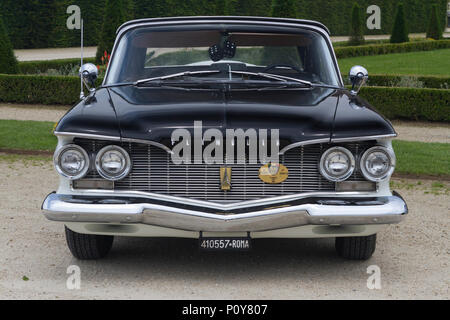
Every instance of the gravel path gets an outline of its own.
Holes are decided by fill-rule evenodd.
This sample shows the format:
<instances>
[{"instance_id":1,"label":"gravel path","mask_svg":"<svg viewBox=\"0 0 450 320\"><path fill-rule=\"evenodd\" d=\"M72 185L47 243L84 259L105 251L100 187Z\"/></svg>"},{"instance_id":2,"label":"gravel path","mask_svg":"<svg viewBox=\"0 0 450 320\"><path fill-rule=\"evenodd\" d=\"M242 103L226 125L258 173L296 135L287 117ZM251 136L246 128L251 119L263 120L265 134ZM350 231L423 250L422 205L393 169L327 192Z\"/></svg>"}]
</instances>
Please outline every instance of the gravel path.
<instances>
[{"instance_id":1,"label":"gravel path","mask_svg":"<svg viewBox=\"0 0 450 320\"><path fill-rule=\"evenodd\" d=\"M15 55L19 61L31 61L46 60L61 59L76 58L80 58L81 54L81 50L79 46L74 48L56 48L34 49L24 49L14 50ZM96 53L97 47L84 47L84 58L95 57Z\"/></svg>"},{"instance_id":2,"label":"gravel path","mask_svg":"<svg viewBox=\"0 0 450 320\"><path fill-rule=\"evenodd\" d=\"M53 106L31 105L5 104L0 104L0 119L7 120L22 120L43 121L47 121L56 122L71 108L68 106Z\"/></svg>"},{"instance_id":3,"label":"gravel path","mask_svg":"<svg viewBox=\"0 0 450 320\"><path fill-rule=\"evenodd\" d=\"M433 142L450 143L450 124L442 123L434 124L422 122L415 122L393 121L393 125L399 135L398 139L410 141ZM0 119L15 120L23 120L46 121L57 122L70 108L70 106L52 106L32 105L0 104Z\"/></svg>"},{"instance_id":4,"label":"gravel path","mask_svg":"<svg viewBox=\"0 0 450 320\"><path fill-rule=\"evenodd\" d=\"M40 205L46 194L56 188L58 179L49 161L25 161L0 156L0 244L0 299L52 299L56 298L87 299L129 298L146 299L298 299L306 298L359 299L449 299L449 256L450 250L449 185L437 191L431 187L431 182L398 181L396 187L405 198L410 208L410 214L402 224L390 226L379 234L377 251L369 261L359 262L342 260L335 255L333 239L289 240L261 240L255 242L255 249L248 253L200 253L195 240L166 239L116 238L112 252L105 260L80 262L74 259L67 249L61 224L48 221L40 213ZM81 290L66 289L67 268L71 265L78 265L81 269ZM367 267L371 265L378 265L381 270L381 290L369 290L366 286L368 276ZM23 276L29 277L28 281L22 280Z\"/></svg>"},{"instance_id":5,"label":"gravel path","mask_svg":"<svg viewBox=\"0 0 450 320\"><path fill-rule=\"evenodd\" d=\"M393 121L393 125L398 134L397 139L401 140L412 141L429 142L433 142L450 143L450 124L446 123L440 123L436 124L423 122L415 122Z\"/></svg>"}]
</instances>

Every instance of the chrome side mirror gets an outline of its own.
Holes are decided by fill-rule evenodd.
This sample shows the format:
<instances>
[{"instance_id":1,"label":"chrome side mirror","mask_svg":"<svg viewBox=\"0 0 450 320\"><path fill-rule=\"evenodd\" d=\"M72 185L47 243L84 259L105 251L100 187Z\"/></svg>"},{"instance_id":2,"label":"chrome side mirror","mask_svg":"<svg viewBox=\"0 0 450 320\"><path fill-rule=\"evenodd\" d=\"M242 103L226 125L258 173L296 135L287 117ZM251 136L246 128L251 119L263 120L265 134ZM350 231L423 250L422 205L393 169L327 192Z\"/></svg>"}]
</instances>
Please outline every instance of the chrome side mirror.
<instances>
[{"instance_id":1,"label":"chrome side mirror","mask_svg":"<svg viewBox=\"0 0 450 320\"><path fill-rule=\"evenodd\" d=\"M368 78L368 72L364 67L360 66L353 66L350 71L349 74L349 79L352 84L351 95L356 96L360 90L363 85L367 82Z\"/></svg>"},{"instance_id":2,"label":"chrome side mirror","mask_svg":"<svg viewBox=\"0 0 450 320\"><path fill-rule=\"evenodd\" d=\"M95 93L95 81L97 80L98 76L98 71L97 67L93 64L92 63L88 63L83 65L80 69L79 74L84 84L89 91L91 93Z\"/></svg>"}]
</instances>

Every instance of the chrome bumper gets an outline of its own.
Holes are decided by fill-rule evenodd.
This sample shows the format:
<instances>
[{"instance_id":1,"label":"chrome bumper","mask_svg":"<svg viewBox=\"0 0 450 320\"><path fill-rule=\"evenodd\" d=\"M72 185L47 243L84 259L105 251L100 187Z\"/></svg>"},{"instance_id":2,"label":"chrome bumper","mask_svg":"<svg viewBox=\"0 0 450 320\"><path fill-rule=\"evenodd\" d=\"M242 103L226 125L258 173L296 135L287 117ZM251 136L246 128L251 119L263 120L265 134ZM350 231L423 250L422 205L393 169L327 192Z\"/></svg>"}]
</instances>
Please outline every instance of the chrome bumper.
<instances>
[{"instance_id":1,"label":"chrome bumper","mask_svg":"<svg viewBox=\"0 0 450 320\"><path fill-rule=\"evenodd\" d=\"M311 198L285 203L277 207L252 207L239 210L222 211L199 207L185 206L167 203L163 203L146 199L107 197L98 198L90 197L81 197L51 193L45 200L42 206L45 215L49 220L65 222L106 223L138 223L190 231L217 232L251 232L273 230L306 225L351 225L390 224L400 222L408 212L406 204L398 194L386 197L358 198Z\"/></svg>"}]
</instances>

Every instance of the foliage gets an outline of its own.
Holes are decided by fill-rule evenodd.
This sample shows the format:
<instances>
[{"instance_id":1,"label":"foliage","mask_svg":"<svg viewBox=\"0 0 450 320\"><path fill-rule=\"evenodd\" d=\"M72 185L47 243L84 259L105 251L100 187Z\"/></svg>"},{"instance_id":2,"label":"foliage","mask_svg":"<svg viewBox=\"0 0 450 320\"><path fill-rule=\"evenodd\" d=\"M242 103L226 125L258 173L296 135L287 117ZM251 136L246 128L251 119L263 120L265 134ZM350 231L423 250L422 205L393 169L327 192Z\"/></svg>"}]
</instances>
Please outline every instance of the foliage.
<instances>
[{"instance_id":1,"label":"foliage","mask_svg":"<svg viewBox=\"0 0 450 320\"><path fill-rule=\"evenodd\" d=\"M13 74L18 72L18 64L10 41L5 28L2 17L0 14L0 73Z\"/></svg>"},{"instance_id":2,"label":"foliage","mask_svg":"<svg viewBox=\"0 0 450 320\"><path fill-rule=\"evenodd\" d=\"M392 75L371 74L369 77L368 84L370 86L380 86L403 87L429 88L444 89L450 89L450 76L420 76L414 75L410 76Z\"/></svg>"},{"instance_id":3,"label":"foliage","mask_svg":"<svg viewBox=\"0 0 450 320\"><path fill-rule=\"evenodd\" d=\"M450 90L436 89L399 88L376 87L363 87L360 92L361 97L365 99L385 116L390 119L395 119L433 121L450 122Z\"/></svg>"},{"instance_id":4,"label":"foliage","mask_svg":"<svg viewBox=\"0 0 450 320\"><path fill-rule=\"evenodd\" d=\"M106 5L103 21L102 29L96 55L96 62L99 63L101 62L101 58L105 53L110 54L112 50L116 36L116 31L120 25L127 21L130 17L128 9L127 2L120 0L107 0Z\"/></svg>"},{"instance_id":5,"label":"foliage","mask_svg":"<svg viewBox=\"0 0 450 320\"><path fill-rule=\"evenodd\" d=\"M294 0L274 0L272 10L272 17L276 17L297 18L298 14L297 15L296 1Z\"/></svg>"},{"instance_id":6,"label":"foliage","mask_svg":"<svg viewBox=\"0 0 450 320\"><path fill-rule=\"evenodd\" d=\"M397 12L394 23L394 26L391 35L390 42L393 43L399 43L408 42L409 40L407 28L406 23L406 19L404 11L403 5L404 4L400 3L398 5Z\"/></svg>"},{"instance_id":7,"label":"foliage","mask_svg":"<svg viewBox=\"0 0 450 320\"><path fill-rule=\"evenodd\" d=\"M361 9L360 7L356 2L353 7L352 12L350 30L350 36L349 45L360 45L364 43L364 28L363 21L361 15Z\"/></svg>"},{"instance_id":8,"label":"foliage","mask_svg":"<svg viewBox=\"0 0 450 320\"><path fill-rule=\"evenodd\" d=\"M65 47L76 47L80 45L80 30L67 30L66 23L68 16L66 10L69 5L76 4L80 6L85 27L85 45L90 46L98 45L103 22L106 0L77 0L74 4L73 0L0 0L0 11L3 15L9 36L14 48ZM172 16L207 15L219 14L242 15L236 7L238 0L121 0L127 10L127 19ZM297 10L299 18L321 21L330 29L333 35L348 35L349 30L347 22L355 0L288 0L293 2L295 9L287 13L289 18ZM430 9L432 5L431 1L403 0L405 14L408 18L411 33L426 32L428 26ZM397 1L387 0L358 0L358 4L364 9L371 5L377 5L381 8L382 14L381 30L365 30L365 34L389 34L392 30L394 21L395 9ZM247 14L258 16L272 16L272 0L244 0L253 3ZM438 13L438 17L445 17L447 8L447 0L436 0Z\"/></svg>"},{"instance_id":9,"label":"foliage","mask_svg":"<svg viewBox=\"0 0 450 320\"><path fill-rule=\"evenodd\" d=\"M429 23L427 30L426 37L429 38L433 39L438 40L442 38L442 32L443 30L438 18L438 10L436 4L434 4L431 9L431 13Z\"/></svg>"},{"instance_id":10,"label":"foliage","mask_svg":"<svg viewBox=\"0 0 450 320\"><path fill-rule=\"evenodd\" d=\"M437 41L416 41L412 42L395 44L389 43L384 44L366 45L358 46L336 47L335 52L338 59L366 56L379 55L398 53L402 53L422 51L428 51L433 50L450 48L450 40L441 40Z\"/></svg>"}]
</instances>

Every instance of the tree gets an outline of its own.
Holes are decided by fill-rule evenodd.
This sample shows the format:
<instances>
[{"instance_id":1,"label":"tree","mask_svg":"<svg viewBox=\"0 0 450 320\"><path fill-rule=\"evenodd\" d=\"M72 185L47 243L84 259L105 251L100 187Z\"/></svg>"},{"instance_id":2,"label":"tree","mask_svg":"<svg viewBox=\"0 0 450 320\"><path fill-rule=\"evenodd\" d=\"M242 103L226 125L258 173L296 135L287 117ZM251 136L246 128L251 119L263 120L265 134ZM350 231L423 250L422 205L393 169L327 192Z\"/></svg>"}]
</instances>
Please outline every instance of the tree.
<instances>
[{"instance_id":1,"label":"tree","mask_svg":"<svg viewBox=\"0 0 450 320\"><path fill-rule=\"evenodd\" d=\"M409 40L404 11L403 4L399 2L398 6L393 29L390 40L391 43L399 43L408 42Z\"/></svg>"},{"instance_id":2,"label":"tree","mask_svg":"<svg viewBox=\"0 0 450 320\"><path fill-rule=\"evenodd\" d=\"M350 29L350 37L349 44L352 45L360 45L364 43L365 42L364 35L363 26L363 22L361 14L361 7L356 3L355 2L352 9L352 13Z\"/></svg>"},{"instance_id":3,"label":"tree","mask_svg":"<svg viewBox=\"0 0 450 320\"><path fill-rule=\"evenodd\" d=\"M1 15L0 16L0 73L7 74L16 74L19 70L17 60L14 54L13 48L9 38Z\"/></svg>"},{"instance_id":4,"label":"tree","mask_svg":"<svg viewBox=\"0 0 450 320\"><path fill-rule=\"evenodd\" d=\"M122 24L127 21L130 17L127 11L128 7L128 2L121 0L107 0L104 15L102 28L101 30L99 42L97 50L96 59L97 63L100 63L101 59L105 51L109 54L111 53L114 43L116 35L117 28Z\"/></svg>"},{"instance_id":5,"label":"tree","mask_svg":"<svg viewBox=\"0 0 450 320\"><path fill-rule=\"evenodd\" d=\"M297 1L293 0L274 0L272 7L272 16L275 17L293 18L297 18L297 9L296 5Z\"/></svg>"},{"instance_id":6,"label":"tree","mask_svg":"<svg viewBox=\"0 0 450 320\"><path fill-rule=\"evenodd\" d=\"M227 13L227 5L226 0L216 0L215 3L215 15L219 15L218 16L222 15L226 15Z\"/></svg>"},{"instance_id":7,"label":"tree","mask_svg":"<svg viewBox=\"0 0 450 320\"><path fill-rule=\"evenodd\" d=\"M431 13L429 22L426 35L427 38L431 38L437 40L441 39L442 37L442 31L443 31L438 18L438 12L437 5L433 4L431 9Z\"/></svg>"}]
</instances>

